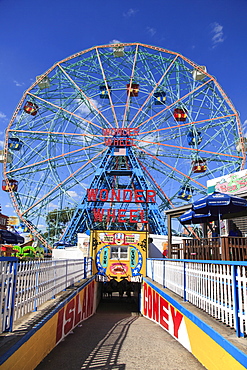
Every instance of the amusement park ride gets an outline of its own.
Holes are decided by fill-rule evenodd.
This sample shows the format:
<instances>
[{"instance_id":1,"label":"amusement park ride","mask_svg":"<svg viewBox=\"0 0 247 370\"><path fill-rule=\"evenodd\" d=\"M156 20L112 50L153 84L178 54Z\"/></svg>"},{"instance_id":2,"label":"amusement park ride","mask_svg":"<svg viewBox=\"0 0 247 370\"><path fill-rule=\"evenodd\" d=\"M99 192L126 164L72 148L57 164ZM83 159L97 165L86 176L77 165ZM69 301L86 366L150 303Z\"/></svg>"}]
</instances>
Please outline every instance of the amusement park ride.
<instances>
[{"instance_id":1,"label":"amusement park ride","mask_svg":"<svg viewBox=\"0 0 247 370\"><path fill-rule=\"evenodd\" d=\"M145 231L155 234L167 234L163 211L207 194L206 180L237 171L243 167L245 160L242 132L239 117L233 105L213 76L208 73L205 67L199 66L178 53L139 43L126 43L97 46L77 53L57 63L37 78L36 82L25 92L16 109L6 131L4 154L4 180L1 189L9 193L18 216L29 228L42 244L51 248L57 240L62 244L77 245L77 234L92 230L120 231L128 233ZM50 212L57 212L57 219L52 231L59 229L61 212L66 208L75 211L63 235L44 233L40 225L45 225Z\"/></svg>"}]
</instances>

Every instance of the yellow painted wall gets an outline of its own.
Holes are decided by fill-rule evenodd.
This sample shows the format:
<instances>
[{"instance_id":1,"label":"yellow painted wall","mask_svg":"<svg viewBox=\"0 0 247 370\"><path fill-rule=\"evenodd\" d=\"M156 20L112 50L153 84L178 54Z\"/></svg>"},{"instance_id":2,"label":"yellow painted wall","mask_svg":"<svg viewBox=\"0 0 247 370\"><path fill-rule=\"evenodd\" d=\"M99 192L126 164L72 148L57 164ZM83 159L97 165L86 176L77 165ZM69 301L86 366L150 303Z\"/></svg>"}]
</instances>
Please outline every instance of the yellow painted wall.
<instances>
[{"instance_id":1,"label":"yellow painted wall","mask_svg":"<svg viewBox=\"0 0 247 370\"><path fill-rule=\"evenodd\" d=\"M33 370L54 347L55 347L56 343L57 316L56 314L46 323L26 342L1 366L1 370Z\"/></svg>"},{"instance_id":2,"label":"yellow painted wall","mask_svg":"<svg viewBox=\"0 0 247 370\"><path fill-rule=\"evenodd\" d=\"M93 280L81 290L56 313L28 339L0 366L1 370L34 370L40 362L50 353L57 343L57 334L59 313L62 309L63 313L69 304L78 297L81 301L82 306L86 307L85 315L79 318L83 320L91 316L95 311L95 304L96 300L94 294L97 294L97 290L95 290L95 281ZM87 302L90 302L90 307L88 308ZM65 323L64 318L62 322L63 326ZM87 294L83 294L86 290Z\"/></svg>"},{"instance_id":3,"label":"yellow painted wall","mask_svg":"<svg viewBox=\"0 0 247 370\"><path fill-rule=\"evenodd\" d=\"M186 311L182 310L182 306L177 302L176 303L166 294L151 283L145 281L143 286L142 295L142 314L146 317L158 323L173 336L198 359L198 361L204 365L207 370L242 370L247 369L247 356L242 352L238 350L235 346L212 330L211 334L212 338L208 332L210 329L205 323L198 318L193 323L193 317L194 315L189 312L186 316ZM177 335L173 334L174 325L172 325L171 315L171 311L177 312L174 317L178 315L182 316L181 325L177 327ZM246 357L246 366L242 365ZM198 325L194 323L198 321ZM234 354L236 354L236 358L234 358ZM219 343L216 342L220 339ZM181 306L181 312L179 310Z\"/></svg>"},{"instance_id":4,"label":"yellow painted wall","mask_svg":"<svg viewBox=\"0 0 247 370\"><path fill-rule=\"evenodd\" d=\"M189 337L190 342L193 355L209 370L242 370L247 369L243 366L223 348L218 344L207 334L189 319L185 317L186 326L188 331ZM246 365L247 368L247 362Z\"/></svg>"}]
</instances>

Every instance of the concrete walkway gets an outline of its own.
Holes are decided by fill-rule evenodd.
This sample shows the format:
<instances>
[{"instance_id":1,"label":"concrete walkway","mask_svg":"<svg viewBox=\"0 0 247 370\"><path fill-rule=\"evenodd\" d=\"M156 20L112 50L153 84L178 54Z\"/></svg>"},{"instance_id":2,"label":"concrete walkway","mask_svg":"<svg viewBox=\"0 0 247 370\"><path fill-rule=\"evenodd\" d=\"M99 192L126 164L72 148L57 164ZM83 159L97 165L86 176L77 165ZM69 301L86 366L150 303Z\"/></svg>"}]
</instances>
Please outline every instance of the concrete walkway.
<instances>
[{"instance_id":1,"label":"concrete walkway","mask_svg":"<svg viewBox=\"0 0 247 370\"><path fill-rule=\"evenodd\" d=\"M120 301L118 297L113 297L112 300L106 298L101 302L96 314L92 317L78 326L73 333L68 335L41 363L37 368L39 370L78 370L82 369L107 370L159 370L163 369L176 370L184 370L205 369L198 361L171 336L158 325L145 318L138 315L136 305L132 303L127 302L125 298Z\"/></svg>"}]
</instances>

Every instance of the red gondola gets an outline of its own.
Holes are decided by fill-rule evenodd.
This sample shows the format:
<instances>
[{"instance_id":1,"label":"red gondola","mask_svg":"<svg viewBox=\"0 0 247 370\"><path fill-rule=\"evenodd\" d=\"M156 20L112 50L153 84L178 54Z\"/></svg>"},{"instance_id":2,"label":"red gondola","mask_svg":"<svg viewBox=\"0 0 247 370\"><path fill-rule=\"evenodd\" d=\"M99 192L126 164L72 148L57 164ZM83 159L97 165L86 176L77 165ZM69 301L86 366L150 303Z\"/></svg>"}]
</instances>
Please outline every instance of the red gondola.
<instances>
[{"instance_id":1,"label":"red gondola","mask_svg":"<svg viewBox=\"0 0 247 370\"><path fill-rule=\"evenodd\" d=\"M133 83L131 84L127 84L127 93L128 93L130 97L137 97L139 92L139 84Z\"/></svg>"},{"instance_id":2,"label":"red gondola","mask_svg":"<svg viewBox=\"0 0 247 370\"><path fill-rule=\"evenodd\" d=\"M24 111L29 114L33 116L35 116L37 114L38 110L38 105L29 101L27 101L24 107Z\"/></svg>"},{"instance_id":3,"label":"red gondola","mask_svg":"<svg viewBox=\"0 0 247 370\"><path fill-rule=\"evenodd\" d=\"M12 191L11 190L15 192L16 190L17 192L18 186L18 181L11 179L8 180L9 184L7 184L6 180L3 180L2 183L2 190L8 192Z\"/></svg>"},{"instance_id":4,"label":"red gondola","mask_svg":"<svg viewBox=\"0 0 247 370\"><path fill-rule=\"evenodd\" d=\"M186 121L187 115L187 111L185 109L179 108L175 108L173 114L174 117L176 121L181 122L182 122Z\"/></svg>"},{"instance_id":5,"label":"red gondola","mask_svg":"<svg viewBox=\"0 0 247 370\"><path fill-rule=\"evenodd\" d=\"M195 173L202 173L206 171L207 169L207 164L205 160L195 160L197 161L192 161L192 172Z\"/></svg>"}]
</instances>

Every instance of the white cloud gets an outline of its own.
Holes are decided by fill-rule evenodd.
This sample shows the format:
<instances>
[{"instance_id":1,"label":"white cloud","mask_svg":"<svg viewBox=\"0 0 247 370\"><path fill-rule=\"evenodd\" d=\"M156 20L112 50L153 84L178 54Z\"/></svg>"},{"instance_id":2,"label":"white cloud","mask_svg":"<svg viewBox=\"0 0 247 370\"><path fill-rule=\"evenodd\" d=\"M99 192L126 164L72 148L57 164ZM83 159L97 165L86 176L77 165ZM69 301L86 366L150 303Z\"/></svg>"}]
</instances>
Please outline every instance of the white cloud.
<instances>
[{"instance_id":1,"label":"white cloud","mask_svg":"<svg viewBox=\"0 0 247 370\"><path fill-rule=\"evenodd\" d=\"M131 7L128 11L123 13L123 16L127 18L134 16L138 11L138 10L132 8Z\"/></svg>"},{"instance_id":2,"label":"white cloud","mask_svg":"<svg viewBox=\"0 0 247 370\"><path fill-rule=\"evenodd\" d=\"M19 87L24 85L24 83L21 83L15 80L13 81L16 86Z\"/></svg>"},{"instance_id":3,"label":"white cloud","mask_svg":"<svg viewBox=\"0 0 247 370\"><path fill-rule=\"evenodd\" d=\"M146 29L149 35L152 37L156 34L156 29L151 27L147 27Z\"/></svg>"},{"instance_id":4,"label":"white cloud","mask_svg":"<svg viewBox=\"0 0 247 370\"><path fill-rule=\"evenodd\" d=\"M212 29L211 33L213 33L212 41L213 45L213 48L217 46L220 43L224 42L225 38L224 37L223 30L223 26L216 22L215 22L211 24L211 29Z\"/></svg>"},{"instance_id":5,"label":"white cloud","mask_svg":"<svg viewBox=\"0 0 247 370\"><path fill-rule=\"evenodd\" d=\"M50 210L53 209L57 209L58 205L54 203L50 202L49 205L48 204Z\"/></svg>"},{"instance_id":6,"label":"white cloud","mask_svg":"<svg viewBox=\"0 0 247 370\"><path fill-rule=\"evenodd\" d=\"M247 118L243 123L242 125L243 131L244 136L247 137Z\"/></svg>"},{"instance_id":7,"label":"white cloud","mask_svg":"<svg viewBox=\"0 0 247 370\"><path fill-rule=\"evenodd\" d=\"M0 110L0 119L5 119L6 117L6 115L2 112Z\"/></svg>"},{"instance_id":8,"label":"white cloud","mask_svg":"<svg viewBox=\"0 0 247 370\"><path fill-rule=\"evenodd\" d=\"M109 44L121 44L121 41L114 39L110 41Z\"/></svg>"},{"instance_id":9,"label":"white cloud","mask_svg":"<svg viewBox=\"0 0 247 370\"><path fill-rule=\"evenodd\" d=\"M38 224L37 227L42 230L45 229L46 229L47 226L42 224Z\"/></svg>"},{"instance_id":10,"label":"white cloud","mask_svg":"<svg viewBox=\"0 0 247 370\"><path fill-rule=\"evenodd\" d=\"M12 204L8 203L4 206L7 208L13 208Z\"/></svg>"},{"instance_id":11,"label":"white cloud","mask_svg":"<svg viewBox=\"0 0 247 370\"><path fill-rule=\"evenodd\" d=\"M67 193L70 197L75 198L79 197L78 196L78 195L75 191L71 190L72 191L67 191Z\"/></svg>"},{"instance_id":12,"label":"white cloud","mask_svg":"<svg viewBox=\"0 0 247 370\"><path fill-rule=\"evenodd\" d=\"M4 141L2 140L0 140L0 148L3 148L4 146Z\"/></svg>"},{"instance_id":13,"label":"white cloud","mask_svg":"<svg viewBox=\"0 0 247 370\"><path fill-rule=\"evenodd\" d=\"M83 103L76 109L75 113L80 116L83 117L84 117L91 112L90 111L89 106L84 103ZM101 106L97 100L95 99L90 99L90 102L92 106L92 110L96 109L95 108L99 109Z\"/></svg>"}]
</instances>

